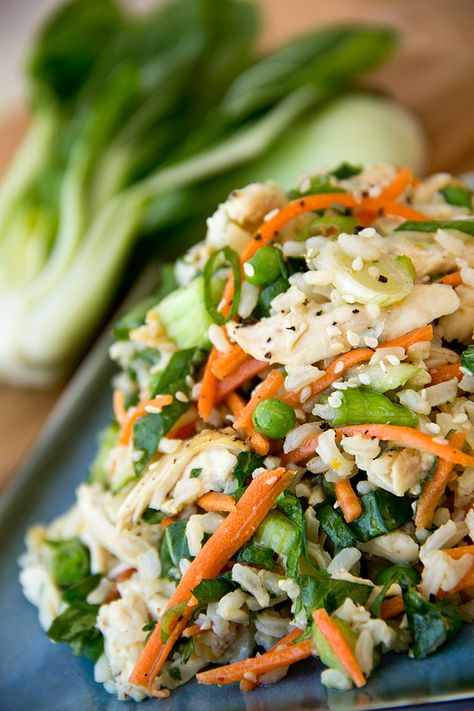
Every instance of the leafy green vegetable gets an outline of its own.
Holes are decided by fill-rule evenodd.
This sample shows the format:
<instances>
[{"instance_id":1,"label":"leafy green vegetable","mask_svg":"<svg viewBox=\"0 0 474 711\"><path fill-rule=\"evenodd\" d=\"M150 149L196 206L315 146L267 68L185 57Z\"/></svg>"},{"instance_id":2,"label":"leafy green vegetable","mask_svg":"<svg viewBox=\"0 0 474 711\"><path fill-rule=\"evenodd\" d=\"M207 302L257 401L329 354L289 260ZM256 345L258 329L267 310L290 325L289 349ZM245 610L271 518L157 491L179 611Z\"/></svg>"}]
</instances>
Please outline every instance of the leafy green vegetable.
<instances>
[{"instance_id":1,"label":"leafy green vegetable","mask_svg":"<svg viewBox=\"0 0 474 711\"><path fill-rule=\"evenodd\" d=\"M336 552L346 547L350 547L355 545L357 541L355 536L347 524L338 510L334 509L330 503L325 502L317 508L317 517L323 530L333 545Z\"/></svg>"},{"instance_id":2,"label":"leafy green vegetable","mask_svg":"<svg viewBox=\"0 0 474 711\"><path fill-rule=\"evenodd\" d=\"M151 637L152 633L156 626L157 622L158 621L154 620L152 621L147 623L142 627L142 631L146 631L148 633L145 638L145 643Z\"/></svg>"},{"instance_id":3,"label":"leafy green vegetable","mask_svg":"<svg viewBox=\"0 0 474 711\"><path fill-rule=\"evenodd\" d=\"M399 528L412 519L412 511L410 501L407 497L400 497L382 489L376 489L361 496L362 514L359 518L349 524L349 528L359 541L366 542L377 536L383 535Z\"/></svg>"},{"instance_id":4,"label":"leafy green vegetable","mask_svg":"<svg viewBox=\"0 0 474 711\"><path fill-rule=\"evenodd\" d=\"M466 207L472 210L472 191L466 186L452 184L447 186L439 191L443 196L448 204L462 207Z\"/></svg>"},{"instance_id":5,"label":"leafy green vegetable","mask_svg":"<svg viewBox=\"0 0 474 711\"><path fill-rule=\"evenodd\" d=\"M210 344L208 336L208 329L212 322L205 304L205 290L203 277L198 277L187 285L172 292L158 304L157 309L161 322L169 338L173 340L180 348L190 348L194 347L209 348ZM213 303L217 300L211 284L211 299ZM218 293L220 298L221 288Z\"/></svg>"},{"instance_id":6,"label":"leafy green vegetable","mask_svg":"<svg viewBox=\"0 0 474 711\"><path fill-rule=\"evenodd\" d=\"M194 639L195 638L191 637L186 640L178 642L175 647L176 651L180 654L181 658L181 664L184 665L187 663L195 647L194 643Z\"/></svg>"},{"instance_id":7,"label":"leafy green vegetable","mask_svg":"<svg viewBox=\"0 0 474 711\"><path fill-rule=\"evenodd\" d=\"M169 669L169 673L170 677L176 681L181 681L182 677L181 678L181 673L178 667L170 667Z\"/></svg>"},{"instance_id":8,"label":"leafy green vegetable","mask_svg":"<svg viewBox=\"0 0 474 711\"><path fill-rule=\"evenodd\" d=\"M406 221L397 227L395 231L411 231L426 232L430 233L435 232L439 229L455 229L470 235L470 236L474 236L474 219L464 219L462 220L450 220L428 221L424 222L420 221Z\"/></svg>"},{"instance_id":9,"label":"leafy green vegetable","mask_svg":"<svg viewBox=\"0 0 474 711\"><path fill-rule=\"evenodd\" d=\"M322 194L331 193L338 194L348 192L342 187L337 185L331 180L329 175L317 175L311 179L307 188L303 191L299 189L294 191L289 195L292 197L302 197L314 194ZM335 198L335 203L337 202Z\"/></svg>"},{"instance_id":10,"label":"leafy green vegetable","mask_svg":"<svg viewBox=\"0 0 474 711\"><path fill-rule=\"evenodd\" d=\"M425 657L432 653L448 640L459 632L461 625L461 619L459 611L456 605L445 601L429 602L412 585L402 586L405 609L407 615L409 628L413 638L412 651L415 658Z\"/></svg>"},{"instance_id":11,"label":"leafy green vegetable","mask_svg":"<svg viewBox=\"0 0 474 711\"><path fill-rule=\"evenodd\" d=\"M191 469L189 477L191 478L195 478L199 477L202 471L202 468L200 467L196 468L193 468Z\"/></svg>"},{"instance_id":12,"label":"leafy green vegetable","mask_svg":"<svg viewBox=\"0 0 474 711\"><path fill-rule=\"evenodd\" d=\"M95 457L89 468L88 481L92 484L99 484L105 488L108 484L107 477L106 462L111 450L115 445L120 429L116 422L113 422L99 433L99 446Z\"/></svg>"},{"instance_id":13,"label":"leafy green vegetable","mask_svg":"<svg viewBox=\"0 0 474 711\"><path fill-rule=\"evenodd\" d=\"M314 570L311 575L302 575L298 580L300 587L302 601L309 620L313 610L324 607L330 614L344 603L345 599L348 597L358 604L365 604L372 590L371 586L336 579L331 577L327 571L323 570Z\"/></svg>"},{"instance_id":14,"label":"leafy green vegetable","mask_svg":"<svg viewBox=\"0 0 474 711\"><path fill-rule=\"evenodd\" d=\"M77 602L67 608L63 613L54 619L47 632L48 637L55 642L64 642L69 644L75 656L86 656L91 662L95 663L103 652L103 638L101 632L95 627L99 605L90 605L84 602Z\"/></svg>"},{"instance_id":15,"label":"leafy green vegetable","mask_svg":"<svg viewBox=\"0 0 474 711\"><path fill-rule=\"evenodd\" d=\"M333 410L333 414L330 420L332 426L369 423L386 424L414 427L418 426L418 417L406 407L393 402L383 394L368 389L358 388L350 388L339 392L341 405Z\"/></svg>"},{"instance_id":16,"label":"leafy green vegetable","mask_svg":"<svg viewBox=\"0 0 474 711\"><path fill-rule=\"evenodd\" d=\"M60 541L48 540L47 543L52 552L49 564L50 564L51 573L55 581L59 586L68 587L79 581L79 580L89 574L89 553L87 548L77 539L70 539Z\"/></svg>"},{"instance_id":17,"label":"leafy green vegetable","mask_svg":"<svg viewBox=\"0 0 474 711\"><path fill-rule=\"evenodd\" d=\"M102 575L99 573L97 574L89 575L80 579L65 590L61 596L64 601L70 604L72 604L83 601L86 601L87 596L96 588L102 579Z\"/></svg>"},{"instance_id":18,"label":"leafy green vegetable","mask_svg":"<svg viewBox=\"0 0 474 711\"><path fill-rule=\"evenodd\" d=\"M379 618L383 602L390 587L395 583L403 583L404 585L417 584L419 581L419 575L415 569L409 566L389 566L380 572L376 579L376 585L383 585L383 588L377 596L372 606L371 611L374 616Z\"/></svg>"},{"instance_id":19,"label":"leafy green vegetable","mask_svg":"<svg viewBox=\"0 0 474 711\"><path fill-rule=\"evenodd\" d=\"M361 173L363 168L359 165L354 165L347 162L342 162L338 167L331 171L331 174L339 180L343 180L348 179L357 175Z\"/></svg>"},{"instance_id":20,"label":"leafy green vegetable","mask_svg":"<svg viewBox=\"0 0 474 711\"><path fill-rule=\"evenodd\" d=\"M299 560L301 553L301 532L297 528L285 515L278 511L273 510L269 512L256 531L254 538L255 543L263 547L271 550L280 555L285 557L286 561L286 567L288 576L295 577L297 573Z\"/></svg>"},{"instance_id":21,"label":"leafy green vegetable","mask_svg":"<svg viewBox=\"0 0 474 711\"><path fill-rule=\"evenodd\" d=\"M234 583L222 577L214 579L204 579L191 591L199 604L205 604L218 601L225 595L235 589Z\"/></svg>"},{"instance_id":22,"label":"leafy green vegetable","mask_svg":"<svg viewBox=\"0 0 474 711\"><path fill-rule=\"evenodd\" d=\"M272 570L275 564L274 557L274 552L271 548L265 547L255 542L251 541L239 550L237 557L237 561L240 562L258 565L266 568Z\"/></svg>"},{"instance_id":23,"label":"leafy green vegetable","mask_svg":"<svg viewBox=\"0 0 474 711\"><path fill-rule=\"evenodd\" d=\"M252 451L243 451L237 457L237 463L233 471L233 475L237 481L239 488L244 486L249 480L253 472L256 469L263 466L263 457Z\"/></svg>"},{"instance_id":24,"label":"leafy green vegetable","mask_svg":"<svg viewBox=\"0 0 474 711\"><path fill-rule=\"evenodd\" d=\"M471 375L474 375L474 346L470 346L461 354L461 363L462 367L466 369Z\"/></svg>"},{"instance_id":25,"label":"leafy green vegetable","mask_svg":"<svg viewBox=\"0 0 474 711\"><path fill-rule=\"evenodd\" d=\"M257 306L253 313L258 319L269 315L271 301L279 294L287 291L290 285L287 277L280 276L273 282L261 290L259 294Z\"/></svg>"},{"instance_id":26,"label":"leafy green vegetable","mask_svg":"<svg viewBox=\"0 0 474 711\"><path fill-rule=\"evenodd\" d=\"M165 528L160 547L160 558L162 569L162 575L171 577L178 580L181 576L179 568L179 563L182 558L190 558L190 554L185 533L187 520L177 520Z\"/></svg>"},{"instance_id":27,"label":"leafy green vegetable","mask_svg":"<svg viewBox=\"0 0 474 711\"><path fill-rule=\"evenodd\" d=\"M196 348L189 348L180 350L173 354L164 370L152 376L150 386L150 394L151 398L155 397L159 394L169 394L171 388L179 381L183 380L189 373L197 352Z\"/></svg>"},{"instance_id":28,"label":"leafy green vegetable","mask_svg":"<svg viewBox=\"0 0 474 711\"><path fill-rule=\"evenodd\" d=\"M147 508L143 513L141 518L145 523L152 524L159 524L165 518L165 514L158 510L151 508Z\"/></svg>"},{"instance_id":29,"label":"leafy green vegetable","mask_svg":"<svg viewBox=\"0 0 474 711\"><path fill-rule=\"evenodd\" d=\"M115 340L128 340L130 331L139 327L145 323L145 318L148 311L156 302L156 296L152 295L141 300L118 319L114 326L113 333Z\"/></svg>"}]
</instances>

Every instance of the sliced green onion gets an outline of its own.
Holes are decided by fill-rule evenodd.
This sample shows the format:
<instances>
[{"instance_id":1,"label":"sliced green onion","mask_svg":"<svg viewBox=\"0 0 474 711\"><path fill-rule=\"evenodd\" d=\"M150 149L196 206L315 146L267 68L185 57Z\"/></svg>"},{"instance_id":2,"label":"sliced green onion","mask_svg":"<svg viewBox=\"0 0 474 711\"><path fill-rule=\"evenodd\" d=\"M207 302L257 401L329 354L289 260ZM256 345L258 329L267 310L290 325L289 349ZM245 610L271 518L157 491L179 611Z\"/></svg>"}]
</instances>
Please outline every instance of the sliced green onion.
<instances>
[{"instance_id":1,"label":"sliced green onion","mask_svg":"<svg viewBox=\"0 0 474 711\"><path fill-rule=\"evenodd\" d=\"M439 191L443 196L447 203L455 206L466 207L472 210L472 195L471 191L468 187L460 185L449 185Z\"/></svg>"},{"instance_id":2,"label":"sliced green onion","mask_svg":"<svg viewBox=\"0 0 474 711\"><path fill-rule=\"evenodd\" d=\"M341 215L324 215L316 218L302 228L295 239L299 242L307 239L312 236L320 235L329 236L335 236L341 233L353 234L357 221L354 217Z\"/></svg>"},{"instance_id":3,"label":"sliced green onion","mask_svg":"<svg viewBox=\"0 0 474 711\"><path fill-rule=\"evenodd\" d=\"M277 279L281 272L281 265L282 259L280 251L273 247L267 246L262 246L244 265L244 272L247 281L256 286L262 286L271 283Z\"/></svg>"},{"instance_id":4,"label":"sliced green onion","mask_svg":"<svg viewBox=\"0 0 474 711\"><path fill-rule=\"evenodd\" d=\"M417 275L415 267L412 260L408 256L404 255L396 256L396 261L404 267L409 273L414 281Z\"/></svg>"},{"instance_id":5,"label":"sliced green onion","mask_svg":"<svg viewBox=\"0 0 474 711\"><path fill-rule=\"evenodd\" d=\"M432 233L436 232L439 229L455 229L470 235L470 236L474 236L474 219L466 219L464 220L451 220L429 221L406 221L397 227L395 231L397 232L404 231L414 231Z\"/></svg>"},{"instance_id":6,"label":"sliced green onion","mask_svg":"<svg viewBox=\"0 0 474 711\"><path fill-rule=\"evenodd\" d=\"M461 363L462 367L466 369L472 375L474 375L474 346L470 346L461 354Z\"/></svg>"},{"instance_id":7,"label":"sliced green onion","mask_svg":"<svg viewBox=\"0 0 474 711\"><path fill-rule=\"evenodd\" d=\"M281 439L293 428L296 422L296 416L292 407L285 403L275 398L267 398L259 403L255 407L252 418L255 429L265 436L271 439Z\"/></svg>"},{"instance_id":8,"label":"sliced green onion","mask_svg":"<svg viewBox=\"0 0 474 711\"><path fill-rule=\"evenodd\" d=\"M161 642L164 643L168 640L172 630L173 623L182 616L187 607L187 601L182 602L172 606L165 612L161 621L160 636Z\"/></svg>"},{"instance_id":9,"label":"sliced green onion","mask_svg":"<svg viewBox=\"0 0 474 711\"><path fill-rule=\"evenodd\" d=\"M212 254L205 266L203 271L204 283L204 296L205 306L210 318L219 325L223 325L230 320L237 314L240 298L242 277L241 272L240 258L236 251L230 247L226 246ZM231 267L234 280L234 294L230 314L226 317L218 311L214 303L213 296L212 282L213 276L216 270L227 264Z\"/></svg>"}]
</instances>

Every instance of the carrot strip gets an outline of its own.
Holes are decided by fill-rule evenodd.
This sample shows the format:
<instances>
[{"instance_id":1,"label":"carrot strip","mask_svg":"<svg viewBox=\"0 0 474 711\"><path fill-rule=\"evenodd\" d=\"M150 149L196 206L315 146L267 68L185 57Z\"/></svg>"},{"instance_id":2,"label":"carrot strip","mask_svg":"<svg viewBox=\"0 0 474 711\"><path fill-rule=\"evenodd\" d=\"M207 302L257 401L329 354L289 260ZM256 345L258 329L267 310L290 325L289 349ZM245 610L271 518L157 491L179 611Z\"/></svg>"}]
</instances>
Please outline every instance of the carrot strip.
<instances>
[{"instance_id":1,"label":"carrot strip","mask_svg":"<svg viewBox=\"0 0 474 711\"><path fill-rule=\"evenodd\" d=\"M214 347L210 354L206 365L201 384L201 388L198 400L198 413L202 420L207 421L211 414L214 407L216 397L217 385L217 379L212 370L213 364L219 356L218 352Z\"/></svg>"},{"instance_id":2,"label":"carrot strip","mask_svg":"<svg viewBox=\"0 0 474 711\"><path fill-rule=\"evenodd\" d=\"M462 592L469 589L474 589L474 566L466 574L453 589L447 592L440 589L439 590L436 595L440 598L450 598L452 594Z\"/></svg>"},{"instance_id":3,"label":"carrot strip","mask_svg":"<svg viewBox=\"0 0 474 711\"><path fill-rule=\"evenodd\" d=\"M208 631L209 630L204 629L200 626L196 624L194 624L184 629L183 634L183 636L189 638L189 637L193 637L204 633Z\"/></svg>"},{"instance_id":4,"label":"carrot strip","mask_svg":"<svg viewBox=\"0 0 474 711\"><path fill-rule=\"evenodd\" d=\"M217 378L221 380L232 372L250 357L238 344L234 344L228 352L223 354L214 361L211 368L212 371Z\"/></svg>"},{"instance_id":5,"label":"carrot strip","mask_svg":"<svg viewBox=\"0 0 474 711\"><path fill-rule=\"evenodd\" d=\"M465 545L454 548L449 549L445 549L444 552L448 554L455 559L461 559L464 555L468 554L474 556L474 545Z\"/></svg>"},{"instance_id":6,"label":"carrot strip","mask_svg":"<svg viewBox=\"0 0 474 711\"><path fill-rule=\"evenodd\" d=\"M216 396L215 403L219 404L226 399L228 395L234 391L246 382L260 373L268 367L268 363L256 360L252 358L241 365L232 373L217 384Z\"/></svg>"},{"instance_id":7,"label":"carrot strip","mask_svg":"<svg viewBox=\"0 0 474 711\"><path fill-rule=\"evenodd\" d=\"M216 531L207 541L182 577L165 610L184 601L188 602L188 609L177 623L166 644L161 641L161 621L156 625L130 677L130 683L150 688L170 653L174 644L187 624L195 604L191 590L205 578L215 578L236 551L249 540L273 505L276 498L286 487L293 474L282 467L275 470L266 472L252 481L237 504L235 511L229 514Z\"/></svg>"},{"instance_id":8,"label":"carrot strip","mask_svg":"<svg viewBox=\"0 0 474 711\"><path fill-rule=\"evenodd\" d=\"M433 339L433 325L427 325L422 327L421 327L399 337L379 344L379 348L387 348L402 347L406 350L412 345L419 342L430 341Z\"/></svg>"},{"instance_id":9,"label":"carrot strip","mask_svg":"<svg viewBox=\"0 0 474 711\"><path fill-rule=\"evenodd\" d=\"M287 646L291 644L303 634L301 629L296 628L282 638L270 648L267 652L271 652L278 649L282 649ZM256 688L257 682L253 681L249 679L243 678L240 683L240 690L246 692L250 691Z\"/></svg>"},{"instance_id":10,"label":"carrot strip","mask_svg":"<svg viewBox=\"0 0 474 711\"><path fill-rule=\"evenodd\" d=\"M123 582L127 580L136 572L136 568L127 568L127 569L123 571L116 577L115 582L115 583L119 583Z\"/></svg>"},{"instance_id":11,"label":"carrot strip","mask_svg":"<svg viewBox=\"0 0 474 711\"><path fill-rule=\"evenodd\" d=\"M252 424L252 415L255 408L261 401L274 396L282 386L284 382L284 378L281 372L275 369L271 371L262 383L258 386L245 408L236 419L233 426L236 429L245 429Z\"/></svg>"},{"instance_id":12,"label":"carrot strip","mask_svg":"<svg viewBox=\"0 0 474 711\"><path fill-rule=\"evenodd\" d=\"M349 523L360 517L362 514L362 508L361 503L357 495L353 489L349 478L335 483L335 491L337 502L338 502L344 516L345 521Z\"/></svg>"},{"instance_id":13,"label":"carrot strip","mask_svg":"<svg viewBox=\"0 0 474 711\"><path fill-rule=\"evenodd\" d=\"M198 673L196 676L198 683L209 685L215 684L222 685L230 684L236 682L241 681L245 678L245 674L253 674L257 676L279 668L288 666L313 655L313 644L311 638L298 643L289 645L279 650L280 642L275 650L270 650L260 656L213 669L203 672Z\"/></svg>"},{"instance_id":14,"label":"carrot strip","mask_svg":"<svg viewBox=\"0 0 474 711\"><path fill-rule=\"evenodd\" d=\"M270 446L268 440L263 435L256 431L252 423L246 430L252 448L259 454L264 455L268 453ZM241 414L245 407L245 401L241 396L234 392L229 394L226 401L234 416L237 417Z\"/></svg>"},{"instance_id":15,"label":"carrot strip","mask_svg":"<svg viewBox=\"0 0 474 711\"><path fill-rule=\"evenodd\" d=\"M115 418L120 427L123 428L127 420L127 415L125 407L125 396L123 392L119 390L115 390L113 396L113 410Z\"/></svg>"},{"instance_id":16,"label":"carrot strip","mask_svg":"<svg viewBox=\"0 0 474 711\"><path fill-rule=\"evenodd\" d=\"M460 369L460 363L458 362L456 363L440 365L429 370L431 377L431 381L430 385L434 385L456 378L459 380L462 378L462 373Z\"/></svg>"},{"instance_id":17,"label":"carrot strip","mask_svg":"<svg viewBox=\"0 0 474 711\"><path fill-rule=\"evenodd\" d=\"M174 519L171 517L166 517L162 519L160 523L160 528L163 532L172 522L173 524Z\"/></svg>"},{"instance_id":18,"label":"carrot strip","mask_svg":"<svg viewBox=\"0 0 474 711\"><path fill-rule=\"evenodd\" d=\"M155 408L160 409L165 406L170 404L173 400L172 395L159 395L153 399L141 401L130 415L128 415L122 427L122 431L118 441L119 444L127 445L130 440L134 423L148 412L147 408Z\"/></svg>"},{"instance_id":19,"label":"carrot strip","mask_svg":"<svg viewBox=\"0 0 474 711\"><path fill-rule=\"evenodd\" d=\"M312 615L315 622L327 642L356 686L359 688L365 685L366 680L354 655L350 647L337 627L324 608L320 608L313 611Z\"/></svg>"},{"instance_id":20,"label":"carrot strip","mask_svg":"<svg viewBox=\"0 0 474 711\"><path fill-rule=\"evenodd\" d=\"M460 286L463 282L460 271L456 271L445 275L439 279L439 282L454 287Z\"/></svg>"},{"instance_id":21,"label":"carrot strip","mask_svg":"<svg viewBox=\"0 0 474 711\"><path fill-rule=\"evenodd\" d=\"M197 499L196 504L206 511L211 512L213 511L218 512L230 512L235 511L236 505L234 499L229 494L211 491L213 492L208 492Z\"/></svg>"},{"instance_id":22,"label":"carrot strip","mask_svg":"<svg viewBox=\"0 0 474 711\"><path fill-rule=\"evenodd\" d=\"M405 608L403 599L402 595L396 595L383 601L381 609L381 618L385 620L393 618L397 616L403 612Z\"/></svg>"},{"instance_id":23,"label":"carrot strip","mask_svg":"<svg viewBox=\"0 0 474 711\"><path fill-rule=\"evenodd\" d=\"M401 169L389 185L380 192L379 199L388 200L395 200L400 197L400 196L413 181L413 175L411 169L406 167Z\"/></svg>"},{"instance_id":24,"label":"carrot strip","mask_svg":"<svg viewBox=\"0 0 474 711\"><path fill-rule=\"evenodd\" d=\"M432 477L426 480L423 486L422 492L419 498L417 508L415 519L415 524L417 529L421 529L428 528L432 523L434 513L444 492L454 466L454 463L445 459L440 459ZM466 436L464 432L454 432L447 437L451 446L459 448L463 446Z\"/></svg>"}]
</instances>

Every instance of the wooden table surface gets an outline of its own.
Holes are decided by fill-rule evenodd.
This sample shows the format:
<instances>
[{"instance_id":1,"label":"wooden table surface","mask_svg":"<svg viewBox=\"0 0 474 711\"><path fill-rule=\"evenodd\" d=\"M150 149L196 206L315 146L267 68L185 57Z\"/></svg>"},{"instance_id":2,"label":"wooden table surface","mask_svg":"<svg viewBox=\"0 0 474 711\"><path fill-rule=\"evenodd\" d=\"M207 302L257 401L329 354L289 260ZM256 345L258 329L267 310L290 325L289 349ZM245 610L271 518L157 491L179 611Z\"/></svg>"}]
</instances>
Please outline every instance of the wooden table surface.
<instances>
[{"instance_id":1,"label":"wooden table surface","mask_svg":"<svg viewBox=\"0 0 474 711\"><path fill-rule=\"evenodd\" d=\"M265 22L264 47L272 47L293 35L327 23L366 20L399 28L403 36L399 51L388 63L370 78L370 84L387 91L411 108L423 123L430 144L429 171L447 170L455 173L474 169L474 54L472 40L474 25L474 0L365 0L335 0L329 3L325 0L260 0ZM61 385L49 391L23 390L0 384L0 487L10 480L31 449L47 416L62 391ZM5 165L25 125L24 113L16 109L0 124L0 169Z\"/></svg>"}]
</instances>

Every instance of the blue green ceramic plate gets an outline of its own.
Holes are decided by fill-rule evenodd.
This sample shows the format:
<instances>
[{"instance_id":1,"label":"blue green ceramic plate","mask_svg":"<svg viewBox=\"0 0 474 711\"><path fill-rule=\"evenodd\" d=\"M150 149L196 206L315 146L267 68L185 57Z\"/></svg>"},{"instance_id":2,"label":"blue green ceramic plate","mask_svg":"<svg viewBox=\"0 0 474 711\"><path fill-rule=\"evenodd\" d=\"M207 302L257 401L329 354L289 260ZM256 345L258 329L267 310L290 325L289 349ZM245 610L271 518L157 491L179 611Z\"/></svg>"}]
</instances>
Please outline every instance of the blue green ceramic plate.
<instances>
[{"instance_id":1,"label":"blue green ceramic plate","mask_svg":"<svg viewBox=\"0 0 474 711\"><path fill-rule=\"evenodd\" d=\"M109 382L113 371L107 356L107 339L103 338L81 368L57 406L30 460L8 491L0 506L0 711L123 711L134 708L167 711L268 711L329 709L343 711L405 707L415 705L420 709L431 703L439 703L438 708L463 711L474 707L474 626L465 626L459 635L428 660L411 660L405 655L385 655L381 666L363 689L349 692L328 692L319 682L321 666L317 660L305 661L291 669L287 677L279 683L248 694L241 694L237 685L222 688L200 687L194 681L175 691L168 700L143 702L138 708L134 702L119 702L94 682L92 666L88 662L73 656L67 646L51 644L40 628L34 608L23 598L18 581L17 557L22 553L24 532L33 523L50 521L74 502L74 489L84 477L94 453L97 431L109 420L111 403Z\"/></svg>"}]
</instances>

